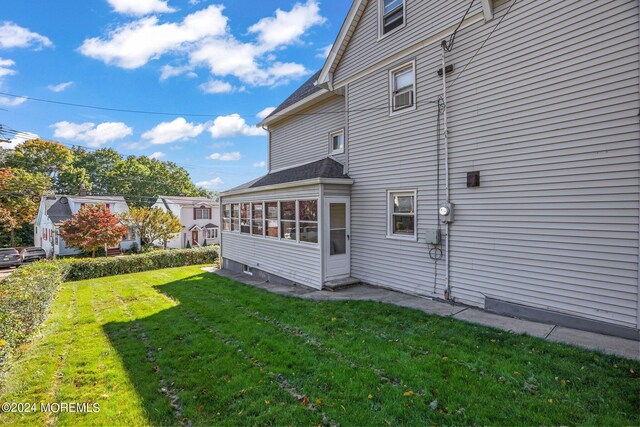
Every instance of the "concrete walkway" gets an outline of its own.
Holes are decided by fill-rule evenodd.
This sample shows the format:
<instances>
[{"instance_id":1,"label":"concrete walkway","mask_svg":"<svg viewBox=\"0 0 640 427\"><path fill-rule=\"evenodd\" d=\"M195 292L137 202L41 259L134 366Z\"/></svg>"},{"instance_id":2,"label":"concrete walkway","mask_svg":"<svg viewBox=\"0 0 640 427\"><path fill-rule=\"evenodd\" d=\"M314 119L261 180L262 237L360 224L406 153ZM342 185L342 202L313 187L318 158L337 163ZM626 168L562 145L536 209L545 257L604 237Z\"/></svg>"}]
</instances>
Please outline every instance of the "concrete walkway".
<instances>
[{"instance_id":1,"label":"concrete walkway","mask_svg":"<svg viewBox=\"0 0 640 427\"><path fill-rule=\"evenodd\" d=\"M303 286L290 286L274 284L253 278L245 274L239 274L224 270L218 270L214 268L204 268L202 269L236 281L281 295L314 300L331 301L354 300L365 300L383 302L420 310L428 314L442 316L448 316L468 322L487 326L519 334L526 334L557 342L568 344L634 359L640 360L640 342L632 340L542 323L492 314L476 308L454 305L429 299L366 285L358 285L334 292L317 290Z\"/></svg>"}]
</instances>

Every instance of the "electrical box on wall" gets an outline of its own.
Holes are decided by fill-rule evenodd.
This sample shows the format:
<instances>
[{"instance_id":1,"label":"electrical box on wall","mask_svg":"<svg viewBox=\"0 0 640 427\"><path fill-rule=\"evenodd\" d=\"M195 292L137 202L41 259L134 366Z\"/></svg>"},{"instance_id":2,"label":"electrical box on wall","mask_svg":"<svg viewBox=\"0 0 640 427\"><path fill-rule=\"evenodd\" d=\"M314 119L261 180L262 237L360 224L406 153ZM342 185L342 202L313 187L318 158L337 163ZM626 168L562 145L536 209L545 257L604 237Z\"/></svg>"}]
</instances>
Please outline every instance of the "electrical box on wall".
<instances>
[{"instance_id":1,"label":"electrical box on wall","mask_svg":"<svg viewBox=\"0 0 640 427\"><path fill-rule=\"evenodd\" d=\"M454 218L454 210L455 206L454 204L449 202L445 202L440 205L439 210L439 214L441 219L443 223L448 223L453 222Z\"/></svg>"},{"instance_id":2,"label":"electrical box on wall","mask_svg":"<svg viewBox=\"0 0 640 427\"><path fill-rule=\"evenodd\" d=\"M480 186L480 172L478 171L474 171L472 172L468 172L467 175L467 188L481 187Z\"/></svg>"},{"instance_id":3,"label":"electrical box on wall","mask_svg":"<svg viewBox=\"0 0 640 427\"><path fill-rule=\"evenodd\" d=\"M426 240L428 244L435 245L439 245L441 242L441 231L438 229L428 229L430 230L426 230Z\"/></svg>"}]
</instances>

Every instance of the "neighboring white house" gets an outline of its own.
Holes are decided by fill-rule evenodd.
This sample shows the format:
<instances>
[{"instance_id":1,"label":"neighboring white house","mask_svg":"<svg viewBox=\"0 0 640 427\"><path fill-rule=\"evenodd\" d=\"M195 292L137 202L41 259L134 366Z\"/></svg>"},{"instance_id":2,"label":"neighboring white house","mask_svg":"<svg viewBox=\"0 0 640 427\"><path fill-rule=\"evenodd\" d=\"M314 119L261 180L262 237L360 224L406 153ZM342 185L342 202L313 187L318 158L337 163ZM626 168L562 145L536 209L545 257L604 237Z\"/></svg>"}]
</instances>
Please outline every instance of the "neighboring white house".
<instances>
[{"instance_id":1,"label":"neighboring white house","mask_svg":"<svg viewBox=\"0 0 640 427\"><path fill-rule=\"evenodd\" d=\"M179 218L183 228L179 235L168 242L167 247L173 249L179 249L187 247L187 242L193 247L206 245L216 244L220 244L219 229L220 210L218 201L202 197L159 196L153 207L159 208L165 211L169 211L175 216Z\"/></svg>"},{"instance_id":2,"label":"neighboring white house","mask_svg":"<svg viewBox=\"0 0 640 427\"><path fill-rule=\"evenodd\" d=\"M482 0L354 0L322 70L313 76L258 125L269 129L268 175L221 193L222 217L221 255L224 268L269 280L301 284L320 289L345 281L358 281L416 295L470 305L496 312L640 339L639 217L640 109L639 0L593 1Z\"/></svg>"},{"instance_id":3,"label":"neighboring white house","mask_svg":"<svg viewBox=\"0 0 640 427\"><path fill-rule=\"evenodd\" d=\"M34 227L34 246L43 248L49 256L72 255L80 253L79 249L67 247L64 241L60 236L60 224L64 221L70 219L85 205L105 205L113 214L121 214L130 211L124 197L112 196L82 196L50 195L42 196L38 214ZM113 252L118 250L123 251L131 249L134 244L139 245L139 238L133 233L128 233L122 240L117 248L107 248Z\"/></svg>"}]
</instances>

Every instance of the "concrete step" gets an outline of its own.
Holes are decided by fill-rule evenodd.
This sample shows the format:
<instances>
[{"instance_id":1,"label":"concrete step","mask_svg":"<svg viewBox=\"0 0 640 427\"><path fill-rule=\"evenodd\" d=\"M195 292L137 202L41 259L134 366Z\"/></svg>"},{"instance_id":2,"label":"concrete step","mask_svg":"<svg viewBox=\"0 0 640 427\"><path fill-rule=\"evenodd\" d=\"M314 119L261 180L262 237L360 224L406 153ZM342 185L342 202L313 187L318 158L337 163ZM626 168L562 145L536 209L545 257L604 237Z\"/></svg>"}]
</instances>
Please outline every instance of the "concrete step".
<instances>
[{"instance_id":1,"label":"concrete step","mask_svg":"<svg viewBox=\"0 0 640 427\"><path fill-rule=\"evenodd\" d=\"M358 279L350 277L346 277L348 278L336 279L327 281L324 283L323 290L333 291L337 291L343 289L357 285L362 282Z\"/></svg>"}]
</instances>

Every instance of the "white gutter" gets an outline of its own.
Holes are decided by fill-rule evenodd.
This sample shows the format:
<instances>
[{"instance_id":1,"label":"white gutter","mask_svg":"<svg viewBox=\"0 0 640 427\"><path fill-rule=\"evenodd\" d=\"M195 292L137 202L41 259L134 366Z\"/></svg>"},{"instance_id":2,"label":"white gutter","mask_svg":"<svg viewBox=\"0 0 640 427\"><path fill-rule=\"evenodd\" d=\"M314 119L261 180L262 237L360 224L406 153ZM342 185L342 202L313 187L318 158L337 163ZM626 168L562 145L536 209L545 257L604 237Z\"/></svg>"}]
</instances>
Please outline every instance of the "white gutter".
<instances>
[{"instance_id":1,"label":"white gutter","mask_svg":"<svg viewBox=\"0 0 640 427\"><path fill-rule=\"evenodd\" d=\"M328 91L325 89L321 89L321 90L310 95L297 102L273 115L266 118L255 126L257 127L266 127L302 109L319 102L333 93Z\"/></svg>"},{"instance_id":2,"label":"white gutter","mask_svg":"<svg viewBox=\"0 0 640 427\"><path fill-rule=\"evenodd\" d=\"M281 189L324 184L347 185L351 185L354 183L354 179L339 178L315 178L311 179L271 185L253 188L240 189L235 191L231 190L226 192L220 193L219 197L228 197L238 195L248 194L269 191Z\"/></svg>"}]
</instances>

